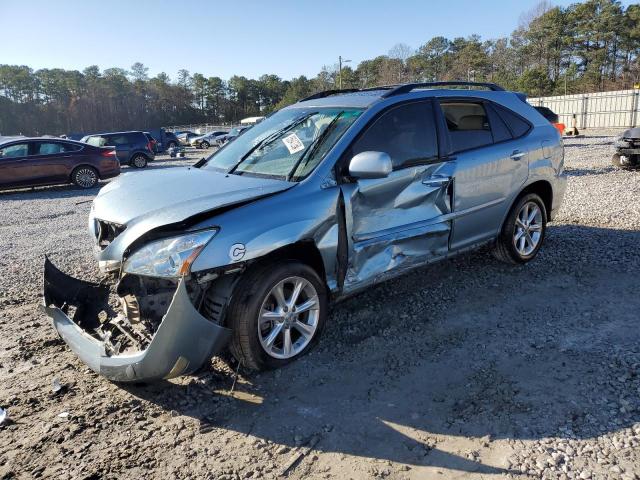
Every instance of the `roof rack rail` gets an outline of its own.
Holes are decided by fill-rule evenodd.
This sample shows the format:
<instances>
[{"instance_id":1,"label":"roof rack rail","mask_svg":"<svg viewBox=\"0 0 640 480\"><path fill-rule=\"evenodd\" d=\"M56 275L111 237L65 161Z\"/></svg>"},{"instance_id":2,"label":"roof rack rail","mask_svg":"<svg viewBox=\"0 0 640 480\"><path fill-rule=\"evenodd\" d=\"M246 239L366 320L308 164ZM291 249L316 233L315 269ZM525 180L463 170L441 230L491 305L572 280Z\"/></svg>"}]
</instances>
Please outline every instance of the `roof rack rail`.
<instances>
[{"instance_id":1,"label":"roof rack rail","mask_svg":"<svg viewBox=\"0 0 640 480\"><path fill-rule=\"evenodd\" d=\"M317 99L322 98L336 94L345 93L351 93L356 92L361 90L353 87L349 89L332 89L319 92L311 95L300 100L299 102Z\"/></svg>"},{"instance_id":2,"label":"roof rack rail","mask_svg":"<svg viewBox=\"0 0 640 480\"><path fill-rule=\"evenodd\" d=\"M324 98L333 95L346 93L363 92L379 90L388 90L396 88L400 85L395 84L393 85L385 85L363 88L336 89L331 89L323 91L314 94L297 101L301 102L315 99Z\"/></svg>"},{"instance_id":3,"label":"roof rack rail","mask_svg":"<svg viewBox=\"0 0 640 480\"><path fill-rule=\"evenodd\" d=\"M423 88L445 86L453 86L482 87L487 88L493 91L504 91L504 88L494 83L482 82L458 81L439 81L435 82L429 82L411 83L399 85L382 95L383 98L387 98L393 96L410 92L415 89L419 88Z\"/></svg>"}]
</instances>

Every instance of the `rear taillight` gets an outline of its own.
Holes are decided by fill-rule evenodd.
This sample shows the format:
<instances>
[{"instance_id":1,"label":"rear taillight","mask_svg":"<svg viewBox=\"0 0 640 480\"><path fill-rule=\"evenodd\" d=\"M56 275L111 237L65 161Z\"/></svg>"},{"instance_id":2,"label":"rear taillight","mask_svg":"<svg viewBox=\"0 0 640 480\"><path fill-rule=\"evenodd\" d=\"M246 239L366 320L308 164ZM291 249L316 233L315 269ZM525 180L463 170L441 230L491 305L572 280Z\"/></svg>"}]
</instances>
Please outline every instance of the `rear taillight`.
<instances>
[{"instance_id":1,"label":"rear taillight","mask_svg":"<svg viewBox=\"0 0 640 480\"><path fill-rule=\"evenodd\" d=\"M107 157L112 158L116 156L116 151L114 150L107 150L105 151L104 151L100 154L104 157Z\"/></svg>"}]
</instances>

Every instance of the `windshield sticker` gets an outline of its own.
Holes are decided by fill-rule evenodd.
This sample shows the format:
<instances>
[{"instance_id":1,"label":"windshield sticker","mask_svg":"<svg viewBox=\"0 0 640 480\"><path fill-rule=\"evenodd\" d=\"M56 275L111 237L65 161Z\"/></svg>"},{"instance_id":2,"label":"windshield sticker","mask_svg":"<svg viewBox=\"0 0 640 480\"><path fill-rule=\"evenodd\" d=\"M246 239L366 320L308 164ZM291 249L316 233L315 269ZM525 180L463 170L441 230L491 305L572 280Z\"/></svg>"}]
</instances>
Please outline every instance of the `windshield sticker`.
<instances>
[{"instance_id":1,"label":"windshield sticker","mask_svg":"<svg viewBox=\"0 0 640 480\"><path fill-rule=\"evenodd\" d=\"M305 149L304 145L298 136L294 133L293 133L282 139L282 143L283 142L287 148L290 154L296 153Z\"/></svg>"}]
</instances>

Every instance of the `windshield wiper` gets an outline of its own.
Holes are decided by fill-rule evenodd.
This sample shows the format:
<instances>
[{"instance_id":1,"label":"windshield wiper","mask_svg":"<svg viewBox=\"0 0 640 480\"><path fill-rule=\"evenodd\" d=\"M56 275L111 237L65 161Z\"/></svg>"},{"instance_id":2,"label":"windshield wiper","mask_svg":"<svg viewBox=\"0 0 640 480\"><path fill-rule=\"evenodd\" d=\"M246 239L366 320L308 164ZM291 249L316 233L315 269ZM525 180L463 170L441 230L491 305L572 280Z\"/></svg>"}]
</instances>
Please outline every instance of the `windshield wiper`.
<instances>
[{"instance_id":1,"label":"windshield wiper","mask_svg":"<svg viewBox=\"0 0 640 480\"><path fill-rule=\"evenodd\" d=\"M344 111L340 111L335 117L326 127L322 133L314 140L311 147L306 150L300 157L290 171L286 178L286 181L290 181L296 171L302 162L306 158L311 158L315 153L324 140L337 123L337 122L344 113Z\"/></svg>"},{"instance_id":2,"label":"windshield wiper","mask_svg":"<svg viewBox=\"0 0 640 480\"><path fill-rule=\"evenodd\" d=\"M310 112L300 117L292 123L269 135L252 147L246 154L241 157L239 161L232 166L226 173L233 173L239 165L243 163L251 154L257 150L265 147L279 137L297 126L312 116L318 113L317 111L315 112Z\"/></svg>"}]
</instances>

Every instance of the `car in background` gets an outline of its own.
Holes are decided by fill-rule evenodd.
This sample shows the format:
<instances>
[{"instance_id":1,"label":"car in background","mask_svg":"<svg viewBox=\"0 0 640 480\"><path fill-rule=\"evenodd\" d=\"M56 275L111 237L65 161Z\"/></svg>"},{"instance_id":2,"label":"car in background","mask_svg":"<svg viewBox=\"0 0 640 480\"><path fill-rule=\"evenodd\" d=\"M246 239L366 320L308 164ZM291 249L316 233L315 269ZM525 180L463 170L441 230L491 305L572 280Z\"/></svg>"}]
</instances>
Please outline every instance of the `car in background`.
<instances>
[{"instance_id":1,"label":"car in background","mask_svg":"<svg viewBox=\"0 0 640 480\"><path fill-rule=\"evenodd\" d=\"M85 189L94 187L100 179L105 179L117 176L120 172L120 164L113 148L99 147L69 140L45 138L15 138L0 141L0 189L71 183Z\"/></svg>"},{"instance_id":2,"label":"car in background","mask_svg":"<svg viewBox=\"0 0 640 480\"><path fill-rule=\"evenodd\" d=\"M150 132L143 132L147 138L147 139L151 144L151 148L154 153L159 153L159 142L154 138Z\"/></svg>"},{"instance_id":3,"label":"car in background","mask_svg":"<svg viewBox=\"0 0 640 480\"><path fill-rule=\"evenodd\" d=\"M164 139L162 143L165 150L179 146L180 142L175 133L171 132L164 131Z\"/></svg>"},{"instance_id":4,"label":"car in background","mask_svg":"<svg viewBox=\"0 0 640 480\"><path fill-rule=\"evenodd\" d=\"M202 148L206 149L212 146L221 146L222 142L221 138L227 135L230 132L224 131L213 131L206 134L196 137L192 138L190 141L190 145L198 148Z\"/></svg>"},{"instance_id":5,"label":"car in background","mask_svg":"<svg viewBox=\"0 0 640 480\"><path fill-rule=\"evenodd\" d=\"M150 134L157 143L154 146L155 153L161 153L176 147L180 145L180 143L174 132L167 131L163 128L156 129L151 129L146 133Z\"/></svg>"},{"instance_id":6,"label":"car in background","mask_svg":"<svg viewBox=\"0 0 640 480\"><path fill-rule=\"evenodd\" d=\"M248 129L252 127L251 126L241 125L243 126L239 126L232 128L229 132L229 133L222 137L220 139L223 145L224 144L230 142L234 140L241 134Z\"/></svg>"},{"instance_id":7,"label":"car in background","mask_svg":"<svg viewBox=\"0 0 640 480\"><path fill-rule=\"evenodd\" d=\"M547 107L541 106L534 106L535 109L552 124L557 128L561 135L564 135L564 131L566 127L565 124L561 123L557 114Z\"/></svg>"},{"instance_id":8,"label":"car in background","mask_svg":"<svg viewBox=\"0 0 640 480\"><path fill-rule=\"evenodd\" d=\"M117 157L121 164L125 164L137 168L142 168L146 167L148 162L154 160L155 154L152 143L143 131L129 131L127 132L114 132L89 135L82 138L81 142L97 147L102 147L106 146L115 148Z\"/></svg>"},{"instance_id":9,"label":"car in background","mask_svg":"<svg viewBox=\"0 0 640 480\"><path fill-rule=\"evenodd\" d=\"M178 133L176 136L180 144L187 146L190 145L190 140L193 138L200 136L201 135L190 131L185 131Z\"/></svg>"}]
</instances>

